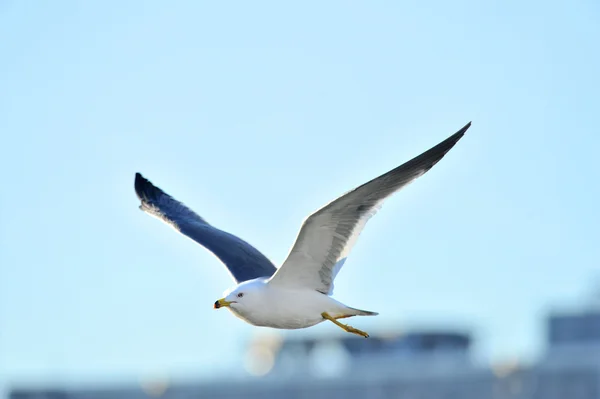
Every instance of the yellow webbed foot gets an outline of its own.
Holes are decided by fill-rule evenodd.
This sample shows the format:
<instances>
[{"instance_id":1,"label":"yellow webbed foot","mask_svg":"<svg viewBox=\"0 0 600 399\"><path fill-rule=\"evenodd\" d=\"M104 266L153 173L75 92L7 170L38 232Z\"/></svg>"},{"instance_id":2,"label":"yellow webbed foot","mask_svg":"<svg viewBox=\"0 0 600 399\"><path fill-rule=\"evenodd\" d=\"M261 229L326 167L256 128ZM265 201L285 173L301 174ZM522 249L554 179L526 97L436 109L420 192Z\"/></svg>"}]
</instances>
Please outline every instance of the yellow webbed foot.
<instances>
[{"instance_id":1,"label":"yellow webbed foot","mask_svg":"<svg viewBox=\"0 0 600 399\"><path fill-rule=\"evenodd\" d=\"M338 321L333 317L326 312L323 312L321 315L323 318L332 322L341 328L350 333L356 334L364 337L367 338L369 337L369 334L363 331L357 329L351 326L343 324ZM349 317L351 316L340 316L336 318L340 318Z\"/></svg>"},{"instance_id":2,"label":"yellow webbed foot","mask_svg":"<svg viewBox=\"0 0 600 399\"><path fill-rule=\"evenodd\" d=\"M365 332L358 329L352 327L348 325L346 325L344 329L347 331L347 332L356 334L365 337L363 338L368 338L369 336L369 334Z\"/></svg>"}]
</instances>

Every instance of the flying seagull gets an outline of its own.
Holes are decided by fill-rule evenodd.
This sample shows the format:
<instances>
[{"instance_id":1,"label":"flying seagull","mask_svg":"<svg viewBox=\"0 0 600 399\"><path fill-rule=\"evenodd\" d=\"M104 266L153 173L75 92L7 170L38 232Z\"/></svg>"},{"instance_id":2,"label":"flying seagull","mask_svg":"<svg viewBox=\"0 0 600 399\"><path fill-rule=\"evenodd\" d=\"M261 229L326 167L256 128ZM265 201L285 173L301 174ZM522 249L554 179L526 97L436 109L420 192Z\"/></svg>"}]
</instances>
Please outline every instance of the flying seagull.
<instances>
[{"instance_id":1,"label":"flying seagull","mask_svg":"<svg viewBox=\"0 0 600 399\"><path fill-rule=\"evenodd\" d=\"M283 264L278 268L259 251L241 238L219 229L153 184L137 172L135 178L135 191L141 203L140 209L170 225L179 232L200 244L217 256L226 267L237 285L224 292L225 297L214 302L214 308L227 307L233 314L251 325L282 329L293 329L306 328L328 320L350 333L368 337L367 333L342 323L337 320L355 316L373 316L379 313L350 307L332 298L334 280L366 223L378 210L385 199L431 169L463 136L470 126L471 121L459 131L422 154L386 173L350 191L316 211L304 221L295 242Z\"/></svg>"}]
</instances>

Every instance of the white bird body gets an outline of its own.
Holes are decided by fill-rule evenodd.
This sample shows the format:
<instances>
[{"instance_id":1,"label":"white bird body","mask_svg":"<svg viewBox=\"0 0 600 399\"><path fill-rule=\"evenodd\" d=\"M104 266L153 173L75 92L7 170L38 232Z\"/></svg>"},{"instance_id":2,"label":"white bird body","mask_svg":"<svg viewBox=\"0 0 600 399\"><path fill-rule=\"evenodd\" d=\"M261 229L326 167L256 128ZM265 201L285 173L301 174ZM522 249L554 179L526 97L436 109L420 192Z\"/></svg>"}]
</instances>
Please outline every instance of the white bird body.
<instances>
[{"instance_id":1,"label":"white bird body","mask_svg":"<svg viewBox=\"0 0 600 399\"><path fill-rule=\"evenodd\" d=\"M259 278L244 282L224 293L224 300L230 303L227 307L234 315L252 325L280 329L300 329L312 326L325 321L321 313L326 312L334 318L346 317L365 314L376 315L377 313L364 311L348 307L329 296L316 291L299 288L287 288L269 284L269 279ZM243 293L243 298L237 298L238 293Z\"/></svg>"},{"instance_id":2,"label":"white bird body","mask_svg":"<svg viewBox=\"0 0 600 399\"><path fill-rule=\"evenodd\" d=\"M135 180L135 190L141 202L140 208L147 213L164 221L183 234L207 248L223 262L238 285L226 293L225 297L215 302L214 308L227 307L236 316L252 325L283 329L297 329L310 327L327 319L349 332L368 337L367 333L340 323L337 319L355 316L377 315L377 313L348 307L332 298L334 280L347 259L350 251L367 222L381 206L385 199L427 172L459 141L470 126L470 122L459 131L422 154L382 175L348 192L310 215L304 222L287 258L279 268L275 267L270 260L255 248L240 238L215 227L187 207L164 192L138 173Z\"/></svg>"}]
</instances>

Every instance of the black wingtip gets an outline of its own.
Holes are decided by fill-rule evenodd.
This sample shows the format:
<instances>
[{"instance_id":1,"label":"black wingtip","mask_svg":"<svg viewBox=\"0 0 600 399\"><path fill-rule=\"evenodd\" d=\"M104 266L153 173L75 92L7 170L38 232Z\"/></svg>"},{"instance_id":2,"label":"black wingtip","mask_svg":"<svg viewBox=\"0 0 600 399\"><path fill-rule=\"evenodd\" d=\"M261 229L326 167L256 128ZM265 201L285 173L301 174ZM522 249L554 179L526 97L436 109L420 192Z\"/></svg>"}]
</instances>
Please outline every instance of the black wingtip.
<instances>
[{"instance_id":1,"label":"black wingtip","mask_svg":"<svg viewBox=\"0 0 600 399\"><path fill-rule=\"evenodd\" d=\"M141 173L137 172L136 171L135 178L135 183L147 182L148 181Z\"/></svg>"},{"instance_id":2,"label":"black wingtip","mask_svg":"<svg viewBox=\"0 0 600 399\"><path fill-rule=\"evenodd\" d=\"M448 151L463 137L465 133L470 127L472 122L470 121L458 131L436 146L437 148L444 149L444 154Z\"/></svg>"},{"instance_id":3,"label":"black wingtip","mask_svg":"<svg viewBox=\"0 0 600 399\"><path fill-rule=\"evenodd\" d=\"M458 142L464 135L466 131L470 128L472 122L468 122L466 125L443 141L398 168L422 167L424 171L428 171L430 169L444 157Z\"/></svg>"},{"instance_id":4,"label":"black wingtip","mask_svg":"<svg viewBox=\"0 0 600 399\"><path fill-rule=\"evenodd\" d=\"M137 196L140 201L144 201L143 191L143 187L146 179L138 172L136 172L135 177L134 184L134 188Z\"/></svg>"},{"instance_id":5,"label":"black wingtip","mask_svg":"<svg viewBox=\"0 0 600 399\"><path fill-rule=\"evenodd\" d=\"M151 201L156 199L157 195L162 194L161 190L153 185L149 180L144 177L141 173L137 172L135 175L134 188L139 200L143 202L147 201Z\"/></svg>"},{"instance_id":6,"label":"black wingtip","mask_svg":"<svg viewBox=\"0 0 600 399\"><path fill-rule=\"evenodd\" d=\"M137 193L139 197L142 191L143 192L144 187L149 181L145 178L143 177L141 173L137 172L136 171L135 177L134 186L136 193Z\"/></svg>"},{"instance_id":7,"label":"black wingtip","mask_svg":"<svg viewBox=\"0 0 600 399\"><path fill-rule=\"evenodd\" d=\"M463 137L465 133L470 127L472 122L470 121L458 131L436 146L431 149L437 149L442 150L444 154L448 151Z\"/></svg>"},{"instance_id":8,"label":"black wingtip","mask_svg":"<svg viewBox=\"0 0 600 399\"><path fill-rule=\"evenodd\" d=\"M453 135L454 136L459 138L463 136L465 132L469 129L472 123L470 120L468 123Z\"/></svg>"}]
</instances>

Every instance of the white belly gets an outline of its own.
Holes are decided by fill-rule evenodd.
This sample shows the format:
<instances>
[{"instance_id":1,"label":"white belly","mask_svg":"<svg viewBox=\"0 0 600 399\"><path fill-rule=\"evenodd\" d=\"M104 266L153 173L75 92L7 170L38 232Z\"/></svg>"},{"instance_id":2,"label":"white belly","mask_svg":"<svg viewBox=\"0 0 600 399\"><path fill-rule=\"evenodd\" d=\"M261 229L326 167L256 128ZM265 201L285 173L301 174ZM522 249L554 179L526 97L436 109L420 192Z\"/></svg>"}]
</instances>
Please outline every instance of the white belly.
<instances>
[{"instance_id":1,"label":"white belly","mask_svg":"<svg viewBox=\"0 0 600 399\"><path fill-rule=\"evenodd\" d=\"M326 312L333 316L345 314L346 306L323 294L313 290L290 290L277 288L269 290L262 299L260 304L255 304L251 307L237 307L233 304L229 309L233 314L252 325L283 329L297 329L309 327L324 321L321 313Z\"/></svg>"}]
</instances>

